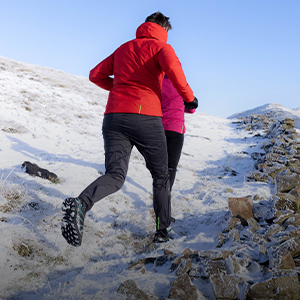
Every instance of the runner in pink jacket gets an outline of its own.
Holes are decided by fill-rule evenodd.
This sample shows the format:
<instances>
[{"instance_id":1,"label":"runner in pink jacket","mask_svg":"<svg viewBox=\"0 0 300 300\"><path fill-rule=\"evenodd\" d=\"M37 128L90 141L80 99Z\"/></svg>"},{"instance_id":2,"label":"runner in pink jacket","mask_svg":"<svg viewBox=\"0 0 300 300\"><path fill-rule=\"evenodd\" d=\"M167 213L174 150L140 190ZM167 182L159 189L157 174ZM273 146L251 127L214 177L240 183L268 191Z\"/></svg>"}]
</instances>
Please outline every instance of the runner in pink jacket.
<instances>
[{"instance_id":1,"label":"runner in pink jacket","mask_svg":"<svg viewBox=\"0 0 300 300\"><path fill-rule=\"evenodd\" d=\"M176 169L180 158L183 145L184 141L184 134L186 131L185 124L184 113L194 113L196 109L189 109L185 107L183 100L174 87L166 74L163 80L161 93L162 95L162 120L165 133L167 141L168 161L169 174L170 178L170 189L173 186L176 174L177 169Z\"/></svg>"}]
</instances>

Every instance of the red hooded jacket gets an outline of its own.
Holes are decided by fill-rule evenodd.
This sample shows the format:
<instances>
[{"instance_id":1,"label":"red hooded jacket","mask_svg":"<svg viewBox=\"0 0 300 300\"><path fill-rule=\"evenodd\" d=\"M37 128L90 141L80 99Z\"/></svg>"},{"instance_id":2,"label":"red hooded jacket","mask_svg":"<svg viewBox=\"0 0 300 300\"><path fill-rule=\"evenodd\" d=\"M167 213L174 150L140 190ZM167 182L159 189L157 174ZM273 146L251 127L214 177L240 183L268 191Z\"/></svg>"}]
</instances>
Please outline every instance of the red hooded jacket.
<instances>
[{"instance_id":1,"label":"red hooded jacket","mask_svg":"<svg viewBox=\"0 0 300 300\"><path fill-rule=\"evenodd\" d=\"M165 72L184 101L191 102L195 99L192 91L187 82L179 61L174 50L170 45L166 43L168 34L166 30L158 24L150 22L146 22L138 27L136 34L136 38L122 45L117 49L108 57L98 64L95 68L90 71L89 80L102 88L110 91L107 102L105 114L112 113L134 113L153 116L162 116L161 105L161 92L162 82Z\"/></svg>"}]
</instances>

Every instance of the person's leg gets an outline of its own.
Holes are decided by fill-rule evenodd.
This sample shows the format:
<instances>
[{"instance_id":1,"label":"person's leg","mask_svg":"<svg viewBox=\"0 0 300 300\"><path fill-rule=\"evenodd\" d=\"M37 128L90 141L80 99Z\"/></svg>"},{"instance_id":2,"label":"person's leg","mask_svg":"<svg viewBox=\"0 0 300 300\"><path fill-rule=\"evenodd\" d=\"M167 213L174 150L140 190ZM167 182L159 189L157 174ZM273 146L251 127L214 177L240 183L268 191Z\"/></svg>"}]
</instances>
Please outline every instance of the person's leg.
<instances>
[{"instance_id":1,"label":"person's leg","mask_svg":"<svg viewBox=\"0 0 300 300\"><path fill-rule=\"evenodd\" d=\"M78 198L68 198L63 201L62 208L64 214L61 226L62 234L68 243L74 246L80 246L82 242L84 220L86 212L98 201L110 194L115 192L121 188L124 182L127 173L129 160L132 147L130 140L127 136L122 133L122 116L117 114L112 114L104 116L103 125L103 132L105 152L105 159L106 173L97 179L92 183L80 194Z\"/></svg>"},{"instance_id":2,"label":"person's leg","mask_svg":"<svg viewBox=\"0 0 300 300\"><path fill-rule=\"evenodd\" d=\"M106 167L105 175L99 177L84 190L79 196L88 206L87 210L89 210L95 203L108 195L118 191L124 183L128 169L128 166L131 152L133 147L123 128L122 114L108 114L104 116L102 131L103 131L105 154L105 169Z\"/></svg>"},{"instance_id":3,"label":"person's leg","mask_svg":"<svg viewBox=\"0 0 300 300\"><path fill-rule=\"evenodd\" d=\"M167 141L168 161L168 165L170 180L170 189L171 187L171 190L175 180L178 163L180 159L182 149L184 141L184 136L183 134L172 131L165 131L165 133Z\"/></svg>"},{"instance_id":4,"label":"person's leg","mask_svg":"<svg viewBox=\"0 0 300 300\"><path fill-rule=\"evenodd\" d=\"M170 187L168 167L168 162L166 140L161 120L161 118L148 116L137 115L138 120L136 122L139 128L134 139L134 144L145 159L147 167L151 173L153 180L153 206L156 216L156 229L165 231L170 224L171 213L170 192Z\"/></svg>"}]
</instances>

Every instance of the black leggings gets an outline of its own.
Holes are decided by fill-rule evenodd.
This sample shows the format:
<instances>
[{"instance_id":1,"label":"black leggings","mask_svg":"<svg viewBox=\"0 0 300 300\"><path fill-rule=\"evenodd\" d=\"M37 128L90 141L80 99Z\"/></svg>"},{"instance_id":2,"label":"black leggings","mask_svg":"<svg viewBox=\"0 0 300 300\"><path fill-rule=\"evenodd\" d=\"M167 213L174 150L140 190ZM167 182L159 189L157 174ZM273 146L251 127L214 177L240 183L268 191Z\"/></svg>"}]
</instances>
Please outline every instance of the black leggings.
<instances>
[{"instance_id":1,"label":"black leggings","mask_svg":"<svg viewBox=\"0 0 300 300\"><path fill-rule=\"evenodd\" d=\"M168 161L169 174L170 182L170 189L173 186L176 174L177 168L178 163L180 158L183 145L184 141L184 134L172 131L165 131L165 133L167 141Z\"/></svg>"}]
</instances>

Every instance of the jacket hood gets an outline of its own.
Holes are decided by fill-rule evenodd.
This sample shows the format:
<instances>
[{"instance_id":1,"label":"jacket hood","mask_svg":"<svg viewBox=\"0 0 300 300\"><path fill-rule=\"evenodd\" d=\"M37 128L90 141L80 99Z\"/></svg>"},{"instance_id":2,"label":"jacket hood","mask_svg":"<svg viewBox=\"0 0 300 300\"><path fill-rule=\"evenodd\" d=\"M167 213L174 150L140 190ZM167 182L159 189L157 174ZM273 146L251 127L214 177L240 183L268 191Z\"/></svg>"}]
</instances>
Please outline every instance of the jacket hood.
<instances>
[{"instance_id":1,"label":"jacket hood","mask_svg":"<svg viewBox=\"0 0 300 300\"><path fill-rule=\"evenodd\" d=\"M138 27L136 33L136 37L139 38L145 37L148 38L154 38L165 43L167 42L168 32L161 26L155 23L151 22L145 22Z\"/></svg>"}]
</instances>

